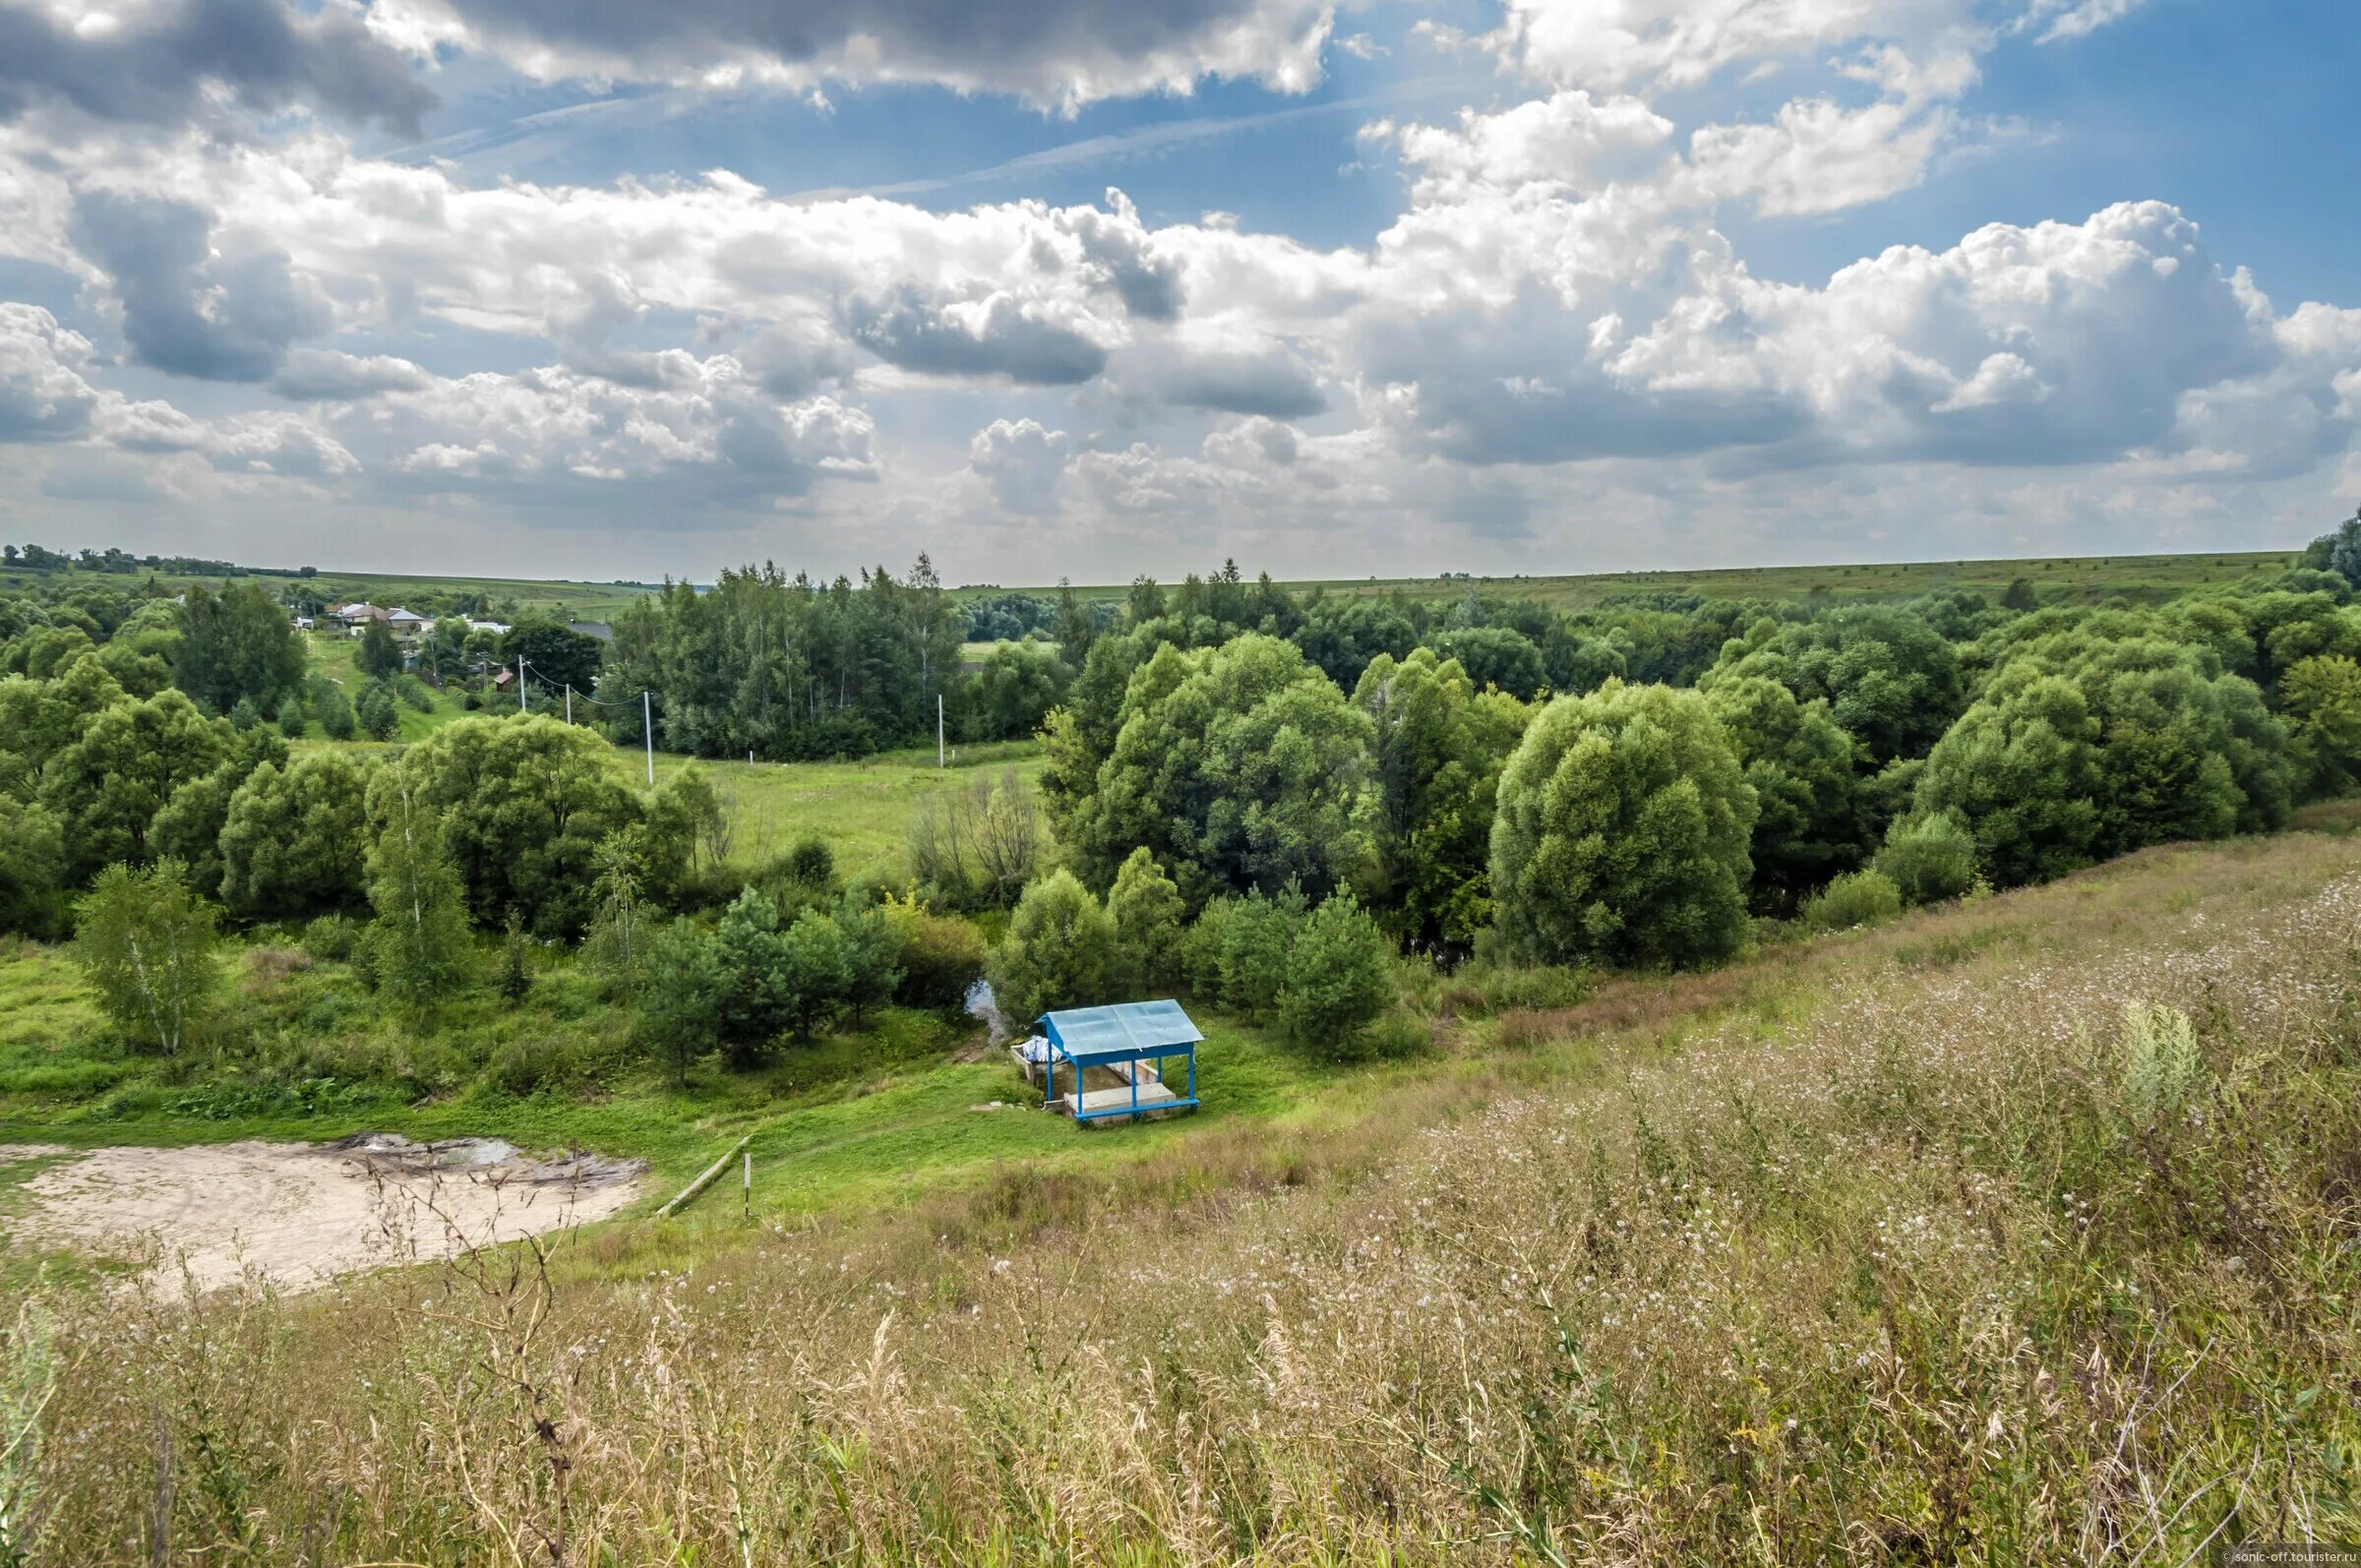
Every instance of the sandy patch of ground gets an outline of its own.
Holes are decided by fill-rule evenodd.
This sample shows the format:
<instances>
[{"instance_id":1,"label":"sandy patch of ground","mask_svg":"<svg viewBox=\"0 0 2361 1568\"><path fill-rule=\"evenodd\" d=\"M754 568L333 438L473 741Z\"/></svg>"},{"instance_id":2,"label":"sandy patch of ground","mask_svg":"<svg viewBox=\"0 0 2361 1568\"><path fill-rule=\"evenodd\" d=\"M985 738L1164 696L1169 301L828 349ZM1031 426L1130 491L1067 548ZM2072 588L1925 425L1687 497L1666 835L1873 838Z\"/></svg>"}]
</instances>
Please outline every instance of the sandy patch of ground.
<instances>
[{"instance_id":1,"label":"sandy patch of ground","mask_svg":"<svg viewBox=\"0 0 2361 1568\"><path fill-rule=\"evenodd\" d=\"M109 1147L55 1164L22 1183L30 1206L8 1224L12 1240L149 1261L156 1278L176 1283L184 1270L200 1290L234 1283L251 1270L283 1289L307 1289L340 1273L378 1265L452 1256L468 1244L511 1239L610 1217L638 1195L643 1164L584 1155L535 1160L497 1140L455 1140L420 1145L393 1135L369 1134L333 1144L274 1144L256 1141L178 1148ZM46 1146L0 1146L0 1164L64 1153Z\"/></svg>"}]
</instances>

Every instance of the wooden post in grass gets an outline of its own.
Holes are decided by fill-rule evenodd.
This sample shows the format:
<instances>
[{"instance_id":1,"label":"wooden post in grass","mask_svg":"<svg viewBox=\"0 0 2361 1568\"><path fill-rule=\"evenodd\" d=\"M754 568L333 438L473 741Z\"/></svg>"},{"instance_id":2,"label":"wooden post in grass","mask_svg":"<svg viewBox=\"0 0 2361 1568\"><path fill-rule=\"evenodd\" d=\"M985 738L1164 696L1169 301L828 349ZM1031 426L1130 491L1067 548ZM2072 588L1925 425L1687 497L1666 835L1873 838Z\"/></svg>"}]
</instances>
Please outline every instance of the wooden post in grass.
<instances>
[{"instance_id":1,"label":"wooden post in grass","mask_svg":"<svg viewBox=\"0 0 2361 1568\"><path fill-rule=\"evenodd\" d=\"M743 1151L742 1219L751 1222L751 1150Z\"/></svg>"},{"instance_id":2,"label":"wooden post in grass","mask_svg":"<svg viewBox=\"0 0 2361 1568\"><path fill-rule=\"evenodd\" d=\"M685 1188L654 1212L656 1218L669 1218L699 1194L722 1175L731 1159L747 1150L751 1142L751 1134L742 1138ZM751 1182L751 1154L747 1159Z\"/></svg>"}]
</instances>

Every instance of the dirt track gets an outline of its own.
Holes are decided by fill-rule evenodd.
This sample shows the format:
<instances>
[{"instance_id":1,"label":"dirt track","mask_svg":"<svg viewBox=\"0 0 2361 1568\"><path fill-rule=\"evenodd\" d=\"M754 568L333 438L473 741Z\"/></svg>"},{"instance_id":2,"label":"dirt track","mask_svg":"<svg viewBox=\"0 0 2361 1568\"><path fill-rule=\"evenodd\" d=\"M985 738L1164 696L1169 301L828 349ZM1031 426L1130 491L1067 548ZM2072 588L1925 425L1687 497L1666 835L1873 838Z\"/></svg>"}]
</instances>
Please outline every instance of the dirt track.
<instances>
[{"instance_id":1,"label":"dirt track","mask_svg":"<svg viewBox=\"0 0 2361 1568\"><path fill-rule=\"evenodd\" d=\"M175 1283L184 1272L200 1290L233 1283L250 1271L283 1289L304 1289L357 1268L450 1256L469 1243L510 1239L609 1217L638 1196L641 1165L585 1155L541 1161L493 1140L458 1140L422 1146L385 1134L323 1145L248 1142L178 1148L109 1147L67 1159L25 1181L30 1211L7 1223L10 1240L146 1262L158 1280ZM57 1148L0 1145L0 1163L58 1156Z\"/></svg>"}]
</instances>

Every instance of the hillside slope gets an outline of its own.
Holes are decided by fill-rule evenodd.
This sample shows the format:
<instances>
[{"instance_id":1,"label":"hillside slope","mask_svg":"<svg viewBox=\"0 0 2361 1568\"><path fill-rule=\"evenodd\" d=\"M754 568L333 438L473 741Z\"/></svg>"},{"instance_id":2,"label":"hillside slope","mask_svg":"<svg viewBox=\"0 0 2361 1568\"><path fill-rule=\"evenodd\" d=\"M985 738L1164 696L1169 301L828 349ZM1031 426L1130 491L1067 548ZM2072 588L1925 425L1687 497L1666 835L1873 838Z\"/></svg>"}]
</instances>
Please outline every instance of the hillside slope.
<instances>
[{"instance_id":1,"label":"hillside slope","mask_svg":"<svg viewBox=\"0 0 2361 1568\"><path fill-rule=\"evenodd\" d=\"M813 1229L607 1227L542 1266L515 1254L398 1273L299 1301L215 1297L187 1318L118 1299L62 1299L53 1341L74 1357L45 1423L52 1560L109 1561L150 1541L160 1507L176 1551L234 1548L266 1560L544 1561L1787 1561L1849 1555L1904 1561L2180 1560L2209 1539L2352 1538L2361 1207L2361 843L2301 833L2204 849L2157 849L2046 887L1935 911L1693 978L1617 981L1569 1013L1510 1015L1487 1052L1413 1076L1368 1115L1280 1140L1250 1123L1093 1176L1010 1171L985 1191Z\"/></svg>"}]
</instances>

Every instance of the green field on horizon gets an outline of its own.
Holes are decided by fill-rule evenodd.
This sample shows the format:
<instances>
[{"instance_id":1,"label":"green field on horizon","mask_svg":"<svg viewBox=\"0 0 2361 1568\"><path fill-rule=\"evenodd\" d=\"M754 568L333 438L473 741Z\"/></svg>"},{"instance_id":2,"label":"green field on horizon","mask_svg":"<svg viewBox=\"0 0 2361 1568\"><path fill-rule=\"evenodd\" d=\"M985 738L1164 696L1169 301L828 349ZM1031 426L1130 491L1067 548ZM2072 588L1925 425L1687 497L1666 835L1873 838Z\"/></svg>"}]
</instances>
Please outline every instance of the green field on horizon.
<instances>
[{"instance_id":1,"label":"green field on horizon","mask_svg":"<svg viewBox=\"0 0 2361 1568\"><path fill-rule=\"evenodd\" d=\"M1282 579L1291 590L1360 595L1404 593L1415 599L1441 600L1463 595L1471 585L1487 594L1534 599L1560 609L1578 610L1630 594L1695 594L1709 597L1891 600L1955 589L1996 594L2022 576L2042 595L2086 602L2117 595L2148 602L2294 566L2299 550L2072 557L1675 569L1594 573L1483 573L1329 579ZM306 583L330 597L354 596L394 606L407 597L477 591L526 608L563 609L575 620L612 620L634 602L660 589L649 583L348 572L325 568L308 579L272 572L253 573L268 582ZM950 595L961 602L1009 592L1053 596L1055 584L957 585ZM21 569L0 574L0 587L76 576L80 573L36 573ZM1075 584L1085 600L1120 599L1128 592L1128 583ZM216 579L156 574L169 585Z\"/></svg>"}]
</instances>

